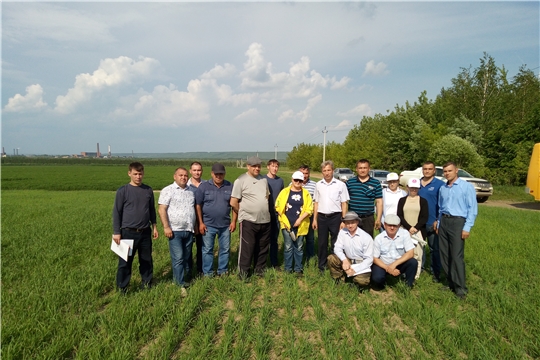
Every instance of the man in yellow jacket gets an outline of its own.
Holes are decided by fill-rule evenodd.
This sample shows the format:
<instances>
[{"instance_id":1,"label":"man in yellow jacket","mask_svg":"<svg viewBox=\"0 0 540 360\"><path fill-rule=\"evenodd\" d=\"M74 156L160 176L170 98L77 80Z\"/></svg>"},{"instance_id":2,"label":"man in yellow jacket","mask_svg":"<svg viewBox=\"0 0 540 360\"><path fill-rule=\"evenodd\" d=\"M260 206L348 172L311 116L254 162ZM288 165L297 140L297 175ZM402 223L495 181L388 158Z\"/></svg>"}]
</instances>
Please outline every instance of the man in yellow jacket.
<instances>
[{"instance_id":1,"label":"man in yellow jacket","mask_svg":"<svg viewBox=\"0 0 540 360\"><path fill-rule=\"evenodd\" d=\"M313 204L312 199L309 193L302 185L304 178L302 171L296 171L292 176L292 182L290 186L283 189L279 194L275 203L275 207L278 217L284 240L284 271L291 273L293 270L293 259L294 261L294 271L298 276L302 276L303 272L302 262L303 254L303 246L304 238L308 233L310 222L309 218L313 212Z\"/></svg>"}]
</instances>

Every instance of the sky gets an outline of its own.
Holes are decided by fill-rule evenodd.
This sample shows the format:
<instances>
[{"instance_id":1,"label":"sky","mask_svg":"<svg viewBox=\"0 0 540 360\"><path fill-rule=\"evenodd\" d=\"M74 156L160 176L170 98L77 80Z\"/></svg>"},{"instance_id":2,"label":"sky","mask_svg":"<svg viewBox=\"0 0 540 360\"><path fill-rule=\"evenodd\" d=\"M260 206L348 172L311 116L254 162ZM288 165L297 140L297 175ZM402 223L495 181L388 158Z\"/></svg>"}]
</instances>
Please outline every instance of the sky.
<instances>
[{"instance_id":1,"label":"sky","mask_svg":"<svg viewBox=\"0 0 540 360\"><path fill-rule=\"evenodd\" d=\"M342 142L350 129L364 117L387 112L408 101L412 103L426 90L429 99L435 99L443 87L449 87L462 68L477 67L485 51L513 77L523 64L539 73L539 5L538 1L518 2L241 2L5 2L1 3L2 27L2 123L1 140L6 153L66 155L95 152L98 142L103 153L110 145L112 153L160 153L202 151L289 151L299 143L322 144L324 140Z\"/></svg>"}]
</instances>

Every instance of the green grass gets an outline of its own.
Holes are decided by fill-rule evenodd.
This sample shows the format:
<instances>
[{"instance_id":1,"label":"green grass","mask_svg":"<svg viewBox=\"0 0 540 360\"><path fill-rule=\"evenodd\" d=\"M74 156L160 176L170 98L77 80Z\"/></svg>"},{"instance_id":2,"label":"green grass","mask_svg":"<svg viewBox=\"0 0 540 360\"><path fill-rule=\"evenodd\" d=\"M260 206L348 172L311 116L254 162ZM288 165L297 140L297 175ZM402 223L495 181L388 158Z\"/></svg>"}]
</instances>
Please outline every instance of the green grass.
<instances>
[{"instance_id":1,"label":"green grass","mask_svg":"<svg viewBox=\"0 0 540 360\"><path fill-rule=\"evenodd\" d=\"M491 200L498 200L520 202L534 202L535 200L533 196L525 192L525 186L494 185L494 189L493 196L490 197L488 201Z\"/></svg>"},{"instance_id":2,"label":"green grass","mask_svg":"<svg viewBox=\"0 0 540 360\"><path fill-rule=\"evenodd\" d=\"M398 358L421 359L465 358L474 359L519 359L540 357L540 312L538 264L540 260L538 227L540 212L480 206L478 219L466 246L467 279L470 292L466 302L459 301L451 294L440 291L427 274L423 274L410 294L400 281L386 291L359 295L354 288L334 285L328 274L321 276L313 263L306 267L304 279L271 270L262 277L243 282L233 275L237 260L238 232L233 233L230 266L233 274L229 277L197 280L189 290L189 297L181 298L177 287L173 285L167 240L162 236L154 242L154 288L149 291L139 291L140 278L135 260L130 292L123 298L114 289L117 257L110 251L111 215L114 192L92 190L87 176L78 182L86 191L2 190L2 359L110 358L115 359L282 359L393 359ZM49 176L71 179L72 166ZM128 179L123 170L115 189ZM170 168L164 168L163 176L171 177ZM152 166L147 172L161 175ZM2 177L12 175L3 167Z\"/></svg>"}]
</instances>

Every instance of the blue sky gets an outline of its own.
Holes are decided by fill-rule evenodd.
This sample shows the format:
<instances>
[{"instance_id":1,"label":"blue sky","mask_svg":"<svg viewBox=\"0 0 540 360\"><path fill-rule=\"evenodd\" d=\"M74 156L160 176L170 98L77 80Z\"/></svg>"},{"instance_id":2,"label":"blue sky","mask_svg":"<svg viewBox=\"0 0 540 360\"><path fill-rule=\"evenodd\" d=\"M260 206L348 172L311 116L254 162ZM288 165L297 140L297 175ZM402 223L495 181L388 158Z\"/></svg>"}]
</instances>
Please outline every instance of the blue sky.
<instances>
[{"instance_id":1,"label":"blue sky","mask_svg":"<svg viewBox=\"0 0 540 360\"><path fill-rule=\"evenodd\" d=\"M113 153L212 151L275 151L287 151L300 142L323 143L322 129L328 127L327 141L343 141L348 131L364 117L386 112L407 101L414 102L423 90L432 100L459 72L461 67L476 66L485 51L514 76L522 64L539 72L539 2L529 2L265 2L219 2L215 3L171 2L162 3L142 2L84 3L2 2L2 145L9 155L18 147L20 154L78 154L83 151L94 151L98 142L103 152L110 145Z\"/></svg>"}]
</instances>

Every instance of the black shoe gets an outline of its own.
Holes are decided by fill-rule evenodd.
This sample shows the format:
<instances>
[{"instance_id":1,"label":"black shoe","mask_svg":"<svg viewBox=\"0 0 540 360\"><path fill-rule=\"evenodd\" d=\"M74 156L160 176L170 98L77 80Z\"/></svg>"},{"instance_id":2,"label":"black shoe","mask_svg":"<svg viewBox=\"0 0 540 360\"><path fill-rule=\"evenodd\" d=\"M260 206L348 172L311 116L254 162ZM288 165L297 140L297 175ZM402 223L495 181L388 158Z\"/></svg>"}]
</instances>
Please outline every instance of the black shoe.
<instances>
[{"instance_id":1,"label":"black shoe","mask_svg":"<svg viewBox=\"0 0 540 360\"><path fill-rule=\"evenodd\" d=\"M150 290L152 287L152 283L150 282L143 283L145 282L143 282L140 287L142 291L143 290Z\"/></svg>"},{"instance_id":2,"label":"black shoe","mask_svg":"<svg viewBox=\"0 0 540 360\"><path fill-rule=\"evenodd\" d=\"M304 276L303 271L297 271L296 274L297 278L302 278Z\"/></svg>"},{"instance_id":3,"label":"black shoe","mask_svg":"<svg viewBox=\"0 0 540 360\"><path fill-rule=\"evenodd\" d=\"M466 294L456 294L456 295L458 299L463 301L466 300Z\"/></svg>"},{"instance_id":4,"label":"black shoe","mask_svg":"<svg viewBox=\"0 0 540 360\"><path fill-rule=\"evenodd\" d=\"M432 277L432 282L435 283L440 283L440 278L434 275Z\"/></svg>"},{"instance_id":5,"label":"black shoe","mask_svg":"<svg viewBox=\"0 0 540 360\"><path fill-rule=\"evenodd\" d=\"M126 287L122 288L120 288L118 289L120 294L125 296L127 294L128 290L128 288Z\"/></svg>"}]
</instances>

